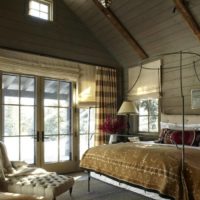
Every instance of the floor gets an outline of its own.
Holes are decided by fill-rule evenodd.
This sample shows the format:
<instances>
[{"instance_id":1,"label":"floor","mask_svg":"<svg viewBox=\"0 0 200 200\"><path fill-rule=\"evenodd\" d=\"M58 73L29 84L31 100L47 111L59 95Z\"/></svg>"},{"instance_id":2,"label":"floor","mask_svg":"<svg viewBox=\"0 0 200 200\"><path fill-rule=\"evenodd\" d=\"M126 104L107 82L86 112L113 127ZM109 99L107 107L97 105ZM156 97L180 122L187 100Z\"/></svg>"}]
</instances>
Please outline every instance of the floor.
<instances>
[{"instance_id":1,"label":"floor","mask_svg":"<svg viewBox=\"0 0 200 200\"><path fill-rule=\"evenodd\" d=\"M68 192L67 197L67 199L72 200L123 200L152 200L152 198L146 197L144 196L128 190L118 187L112 185L99 180L95 178L91 178L91 183L90 192L88 192L88 178L86 173L73 173L68 175L74 176L75 182L73 189L72 195L71 198ZM66 195L65 193L65 198L59 198L58 200L66 199Z\"/></svg>"}]
</instances>

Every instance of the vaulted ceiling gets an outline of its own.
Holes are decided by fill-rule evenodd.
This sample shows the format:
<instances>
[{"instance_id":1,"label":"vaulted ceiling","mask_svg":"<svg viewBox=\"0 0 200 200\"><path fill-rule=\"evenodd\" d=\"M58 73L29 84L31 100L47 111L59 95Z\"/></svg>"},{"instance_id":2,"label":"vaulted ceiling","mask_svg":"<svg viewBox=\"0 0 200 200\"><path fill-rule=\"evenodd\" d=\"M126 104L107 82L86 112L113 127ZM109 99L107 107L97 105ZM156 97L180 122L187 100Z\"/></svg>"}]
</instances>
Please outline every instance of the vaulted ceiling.
<instances>
[{"instance_id":1,"label":"vaulted ceiling","mask_svg":"<svg viewBox=\"0 0 200 200\"><path fill-rule=\"evenodd\" d=\"M200 34L198 27L200 24L200 0L189 0L181 1L193 17L196 22L197 28L197 33L195 34L191 28L188 21L183 16L175 3L180 1L172 0L120 0L112 0L112 3L109 9L119 21L119 22L135 40L144 52L145 57L151 57L164 53L187 50L200 52ZM104 47L119 63L122 67L129 67L138 64L143 58L138 52L122 33L117 29L113 23L109 20L110 16L106 17L95 3L95 0L63 0L67 6L90 30L96 38Z\"/></svg>"}]
</instances>

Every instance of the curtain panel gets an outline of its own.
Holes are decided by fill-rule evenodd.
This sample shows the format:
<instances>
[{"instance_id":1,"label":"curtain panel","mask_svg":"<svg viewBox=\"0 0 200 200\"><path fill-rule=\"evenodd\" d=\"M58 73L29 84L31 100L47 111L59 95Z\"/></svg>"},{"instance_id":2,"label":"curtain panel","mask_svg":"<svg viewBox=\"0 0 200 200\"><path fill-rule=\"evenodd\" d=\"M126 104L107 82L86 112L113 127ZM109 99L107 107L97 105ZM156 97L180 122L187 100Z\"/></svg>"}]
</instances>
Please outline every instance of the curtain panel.
<instances>
[{"instance_id":1,"label":"curtain panel","mask_svg":"<svg viewBox=\"0 0 200 200\"><path fill-rule=\"evenodd\" d=\"M100 130L100 126L102 126L106 119L108 115L112 117L116 116L117 108L117 82L116 69L107 68L103 67L96 67L96 125L95 142L95 146L103 144L106 142L106 135Z\"/></svg>"}]
</instances>

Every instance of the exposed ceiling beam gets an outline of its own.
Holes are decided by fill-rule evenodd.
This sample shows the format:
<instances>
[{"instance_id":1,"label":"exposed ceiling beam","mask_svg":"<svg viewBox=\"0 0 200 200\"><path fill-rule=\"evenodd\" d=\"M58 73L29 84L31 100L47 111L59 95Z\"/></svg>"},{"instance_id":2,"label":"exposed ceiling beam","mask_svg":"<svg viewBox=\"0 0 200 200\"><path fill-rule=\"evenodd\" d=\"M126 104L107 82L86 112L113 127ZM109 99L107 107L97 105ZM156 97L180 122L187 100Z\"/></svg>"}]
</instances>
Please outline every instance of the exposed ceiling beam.
<instances>
[{"instance_id":1,"label":"exposed ceiling beam","mask_svg":"<svg viewBox=\"0 0 200 200\"><path fill-rule=\"evenodd\" d=\"M200 41L200 27L192 14L184 2L184 0L174 0L175 6L176 4L176 9L181 13L186 22L189 26L190 28Z\"/></svg>"},{"instance_id":2,"label":"exposed ceiling beam","mask_svg":"<svg viewBox=\"0 0 200 200\"><path fill-rule=\"evenodd\" d=\"M93 0L93 1L95 4L100 10L109 20L114 26L123 36L129 43L133 48L142 60L143 59L148 58L148 56L146 52L144 50L134 38L125 27L115 15L111 10L110 8L106 8L97 0Z\"/></svg>"}]
</instances>

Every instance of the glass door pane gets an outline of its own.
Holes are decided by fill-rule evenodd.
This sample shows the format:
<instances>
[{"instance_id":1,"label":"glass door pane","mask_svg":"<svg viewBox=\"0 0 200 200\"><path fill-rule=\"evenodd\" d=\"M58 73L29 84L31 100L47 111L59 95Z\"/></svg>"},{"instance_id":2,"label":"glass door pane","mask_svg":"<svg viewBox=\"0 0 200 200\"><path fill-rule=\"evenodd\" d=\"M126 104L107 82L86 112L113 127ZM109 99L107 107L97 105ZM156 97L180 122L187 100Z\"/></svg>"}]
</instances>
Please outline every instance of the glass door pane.
<instances>
[{"instance_id":1,"label":"glass door pane","mask_svg":"<svg viewBox=\"0 0 200 200\"><path fill-rule=\"evenodd\" d=\"M71 160L71 97L71 83L63 81L57 80L45 79L44 82L44 163L53 163L62 162L67 160Z\"/></svg>"},{"instance_id":2,"label":"glass door pane","mask_svg":"<svg viewBox=\"0 0 200 200\"><path fill-rule=\"evenodd\" d=\"M94 142L95 126L95 109L94 107L90 107L88 108L80 108L79 111L79 127L80 141L79 154L79 156L81 160L82 156L87 149L94 146Z\"/></svg>"},{"instance_id":3,"label":"glass door pane","mask_svg":"<svg viewBox=\"0 0 200 200\"><path fill-rule=\"evenodd\" d=\"M35 78L27 76L6 74L2 74L2 110L3 140L7 148L8 153L10 160L23 160L31 164L35 163L35 157L34 153L35 149L35 140L34 142L35 134ZM13 147L15 147L15 151L13 151Z\"/></svg>"}]
</instances>

